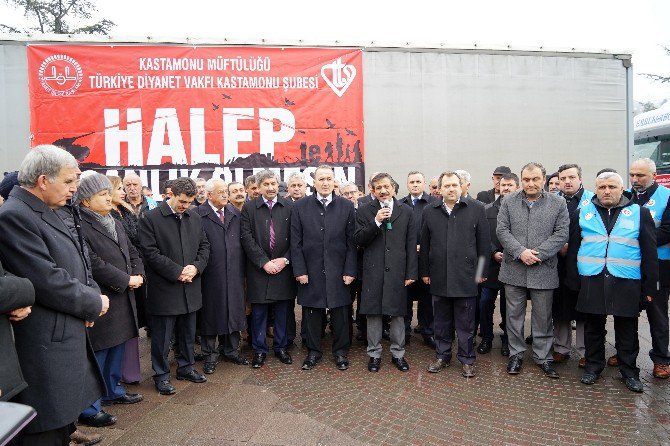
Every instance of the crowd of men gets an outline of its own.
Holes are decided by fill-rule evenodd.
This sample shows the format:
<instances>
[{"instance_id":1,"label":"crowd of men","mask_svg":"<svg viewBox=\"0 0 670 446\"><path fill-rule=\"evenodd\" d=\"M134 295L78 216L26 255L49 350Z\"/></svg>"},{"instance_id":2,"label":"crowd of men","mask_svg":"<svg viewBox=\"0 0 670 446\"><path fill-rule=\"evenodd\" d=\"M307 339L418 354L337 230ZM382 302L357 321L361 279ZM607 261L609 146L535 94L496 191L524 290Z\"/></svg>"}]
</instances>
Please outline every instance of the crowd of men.
<instances>
[{"instance_id":1,"label":"crowd of men","mask_svg":"<svg viewBox=\"0 0 670 446\"><path fill-rule=\"evenodd\" d=\"M668 297L670 289L670 190L655 182L655 165L649 158L635 161L629 171L631 190L625 190L622 176L611 168L599 172L595 181L586 181L578 164L565 164L548 177L543 166L532 161L521 168L519 177L504 165L493 170L492 189L470 196L470 175L466 171L446 171L427 183L422 173L412 170L407 176L408 196L398 197L399 185L387 172L372 173L365 196L354 183L339 184L330 165L318 166L312 177L314 193L306 196L307 182L303 174L293 174L282 183L275 172L266 169L240 183L177 177L162 186L163 201L155 201L134 173L121 178L80 171L75 158L56 146L38 146L29 152L17 173L8 174L0 185L0 193L6 200L0 209L0 351L4 352L0 378L0 398L34 406L38 415L14 441L22 446L98 442L76 431L75 422L100 428L117 422L102 406L140 403L144 396L128 392L123 385L140 381L137 329L144 327L151 338L151 361L156 390L162 395L174 394L168 353L174 351L177 379L203 384L221 360L255 368L264 367L270 348L282 364L292 364L291 350L299 334L306 352L301 369L312 370L323 360L323 335L330 327L332 361L337 370L348 370L352 340L365 342L370 373L382 368L382 338L390 340L391 363L403 373L411 368L404 350L411 337L415 300L418 324L415 328L436 358L424 367L433 374L452 364L453 341L464 378L474 378L476 355L492 352L495 302L500 295L501 355L508 356L507 373L520 374L528 344L532 345L532 359L548 378L560 378L555 365L566 361L574 350L579 357L583 385L594 385L607 364L618 367L628 390L643 392L637 365L639 313L646 310L652 336L653 377L664 379L670 375L668 345ZM610 314L614 319L616 355L605 358L605 323ZM531 300L531 336L524 338L527 301ZM240 352L244 333L253 353L251 361ZM301 329L296 331L295 299L302 308ZM202 359L202 374L193 366ZM593 193L582 183L595 185Z\"/></svg>"}]
</instances>

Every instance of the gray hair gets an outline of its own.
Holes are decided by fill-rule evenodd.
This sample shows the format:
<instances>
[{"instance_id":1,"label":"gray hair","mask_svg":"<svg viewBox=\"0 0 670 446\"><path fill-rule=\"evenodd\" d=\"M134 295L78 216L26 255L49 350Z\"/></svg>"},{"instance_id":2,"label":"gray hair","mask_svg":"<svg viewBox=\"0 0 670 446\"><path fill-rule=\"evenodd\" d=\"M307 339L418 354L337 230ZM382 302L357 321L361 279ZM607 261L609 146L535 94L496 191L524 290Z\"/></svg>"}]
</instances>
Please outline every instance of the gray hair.
<instances>
[{"instance_id":1,"label":"gray hair","mask_svg":"<svg viewBox=\"0 0 670 446\"><path fill-rule=\"evenodd\" d=\"M259 172L255 175L256 183L259 187L261 183L266 180L270 178L274 178L279 182L278 176L276 172L266 169Z\"/></svg>"},{"instance_id":2,"label":"gray hair","mask_svg":"<svg viewBox=\"0 0 670 446\"><path fill-rule=\"evenodd\" d=\"M216 186L217 185L221 185L221 183L225 187L227 186L224 180L220 178L212 178L208 180L207 180L205 184L205 188L206 192L212 192ZM198 181L198 179L195 180Z\"/></svg>"},{"instance_id":3,"label":"gray hair","mask_svg":"<svg viewBox=\"0 0 670 446\"><path fill-rule=\"evenodd\" d=\"M642 164L649 169L652 173L656 173L656 169L657 169L655 162L649 158L641 158L636 160L631 164L635 164L637 163Z\"/></svg>"},{"instance_id":4,"label":"gray hair","mask_svg":"<svg viewBox=\"0 0 670 446\"><path fill-rule=\"evenodd\" d=\"M249 187L252 184L257 184L256 175L248 175L244 180L244 184L245 189Z\"/></svg>"},{"instance_id":5,"label":"gray hair","mask_svg":"<svg viewBox=\"0 0 670 446\"><path fill-rule=\"evenodd\" d=\"M460 179L461 183L461 184L470 183L471 183L471 174L468 172L464 170L456 170L455 172Z\"/></svg>"},{"instance_id":6,"label":"gray hair","mask_svg":"<svg viewBox=\"0 0 670 446\"><path fill-rule=\"evenodd\" d=\"M45 175L48 181L51 183L55 182L61 170L66 167L75 168L79 166L76 160L68 151L53 145L40 145L30 150L22 162L19 170L18 177L19 185L27 187L35 187L38 179L41 175Z\"/></svg>"},{"instance_id":7,"label":"gray hair","mask_svg":"<svg viewBox=\"0 0 670 446\"><path fill-rule=\"evenodd\" d=\"M194 180L196 184L204 182L206 183L207 181L206 179L201 177L196 177L198 178L194 178L196 179Z\"/></svg>"},{"instance_id":8,"label":"gray hair","mask_svg":"<svg viewBox=\"0 0 670 446\"><path fill-rule=\"evenodd\" d=\"M289 183L294 180L299 180L303 182L305 182L305 177L303 173L299 172L293 172L287 179L287 183Z\"/></svg>"},{"instance_id":9,"label":"gray hair","mask_svg":"<svg viewBox=\"0 0 670 446\"><path fill-rule=\"evenodd\" d=\"M340 186L340 190L343 191L347 188L349 187L353 187L357 192L358 190L358 186L353 182L346 182Z\"/></svg>"},{"instance_id":10,"label":"gray hair","mask_svg":"<svg viewBox=\"0 0 670 446\"><path fill-rule=\"evenodd\" d=\"M608 180L612 178L616 179L619 185L623 187L623 178L616 172L602 172L596 179L596 183L599 181Z\"/></svg>"}]
</instances>

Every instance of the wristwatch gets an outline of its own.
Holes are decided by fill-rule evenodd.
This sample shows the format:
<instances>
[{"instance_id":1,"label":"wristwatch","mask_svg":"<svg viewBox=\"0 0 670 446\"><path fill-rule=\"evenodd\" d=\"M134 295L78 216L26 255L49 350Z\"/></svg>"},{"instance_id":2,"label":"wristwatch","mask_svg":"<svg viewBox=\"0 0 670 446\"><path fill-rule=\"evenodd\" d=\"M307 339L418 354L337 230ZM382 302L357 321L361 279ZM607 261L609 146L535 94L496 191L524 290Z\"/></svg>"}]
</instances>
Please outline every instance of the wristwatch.
<instances>
[{"instance_id":1,"label":"wristwatch","mask_svg":"<svg viewBox=\"0 0 670 446\"><path fill-rule=\"evenodd\" d=\"M284 258L285 265L289 265L290 263L290 261L286 258Z\"/></svg>"}]
</instances>

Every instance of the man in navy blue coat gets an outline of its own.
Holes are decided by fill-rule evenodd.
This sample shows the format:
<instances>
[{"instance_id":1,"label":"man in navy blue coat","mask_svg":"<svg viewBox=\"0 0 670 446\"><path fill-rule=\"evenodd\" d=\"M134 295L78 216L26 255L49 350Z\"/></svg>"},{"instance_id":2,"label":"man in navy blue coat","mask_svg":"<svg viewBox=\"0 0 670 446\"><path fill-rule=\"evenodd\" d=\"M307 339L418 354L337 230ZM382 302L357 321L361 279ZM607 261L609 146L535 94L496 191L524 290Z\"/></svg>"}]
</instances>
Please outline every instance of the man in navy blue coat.
<instances>
[{"instance_id":1,"label":"man in navy blue coat","mask_svg":"<svg viewBox=\"0 0 670 446\"><path fill-rule=\"evenodd\" d=\"M339 370L345 370L349 367L347 357L350 344L350 309L351 299L349 287L355 277L357 269L357 251L353 241L353 235L355 228L355 208L350 201L334 194L334 172L330 166L321 166L315 171L314 178L315 195L298 200L294 205L291 223L291 256L293 260L293 272L298 282L298 302L305 309L303 323L306 328L306 339L309 352L302 366L303 370L311 370L322 357L321 341L322 327L326 309L330 309L331 324L333 332L333 341L332 352Z\"/></svg>"}]
</instances>

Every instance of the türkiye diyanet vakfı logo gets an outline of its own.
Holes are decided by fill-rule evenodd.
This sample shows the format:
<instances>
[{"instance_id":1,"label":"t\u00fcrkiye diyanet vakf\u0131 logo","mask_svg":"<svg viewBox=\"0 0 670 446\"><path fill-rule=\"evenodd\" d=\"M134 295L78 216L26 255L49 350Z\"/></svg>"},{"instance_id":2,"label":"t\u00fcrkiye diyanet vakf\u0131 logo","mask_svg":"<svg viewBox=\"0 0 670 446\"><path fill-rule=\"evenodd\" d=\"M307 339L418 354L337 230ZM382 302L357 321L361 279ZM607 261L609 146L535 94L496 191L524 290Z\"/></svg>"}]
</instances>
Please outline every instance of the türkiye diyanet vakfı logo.
<instances>
[{"instance_id":1,"label":"t\u00fcrkiye diyanet vakf\u0131 logo","mask_svg":"<svg viewBox=\"0 0 670 446\"><path fill-rule=\"evenodd\" d=\"M340 97L342 97L355 78L356 74L356 68L352 65L342 63L341 57L329 64L327 64L321 67L321 76L334 92Z\"/></svg>"},{"instance_id":2,"label":"t\u00fcrkiye diyanet vakf\u0131 logo","mask_svg":"<svg viewBox=\"0 0 670 446\"><path fill-rule=\"evenodd\" d=\"M74 59L69 56L62 54L53 55L45 59L40 66L38 72L38 77L42 86L47 92L53 96L69 96L75 93L82 83L83 77L83 72L79 63Z\"/></svg>"}]
</instances>

